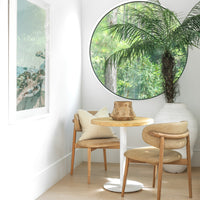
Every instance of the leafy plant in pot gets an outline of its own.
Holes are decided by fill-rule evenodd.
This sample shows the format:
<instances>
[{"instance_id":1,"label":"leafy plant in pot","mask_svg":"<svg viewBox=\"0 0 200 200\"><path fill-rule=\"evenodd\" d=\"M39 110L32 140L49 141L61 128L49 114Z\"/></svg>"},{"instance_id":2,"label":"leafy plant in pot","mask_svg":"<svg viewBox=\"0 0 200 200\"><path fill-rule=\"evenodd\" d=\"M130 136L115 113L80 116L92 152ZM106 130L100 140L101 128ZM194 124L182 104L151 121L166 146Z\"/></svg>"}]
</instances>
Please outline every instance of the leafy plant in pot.
<instances>
[{"instance_id":1,"label":"leafy plant in pot","mask_svg":"<svg viewBox=\"0 0 200 200\"><path fill-rule=\"evenodd\" d=\"M152 55L154 51L160 52L161 58L162 68L163 84L164 94L167 102L172 103L175 101L176 95L178 92L175 74L175 59L174 50L179 50L194 46L195 47L199 46L200 42L200 2L197 3L191 10L182 23L180 23L176 14L168 9L161 6L159 0L150 0L144 3L143 9L134 9L132 16L134 20L134 24L124 22L111 25L108 28L112 37L120 41L124 41L130 46L120 49L109 56L106 60L105 64L111 63L115 63L119 65L123 60L131 60L137 57L141 57L145 54L148 55ZM152 6L153 2L156 6Z\"/></svg>"},{"instance_id":2,"label":"leafy plant in pot","mask_svg":"<svg viewBox=\"0 0 200 200\"><path fill-rule=\"evenodd\" d=\"M175 65L176 61L175 56L176 50L185 49L189 47L198 47L200 43L200 1L195 5L181 23L179 22L178 17L174 12L162 7L159 0L151 0L148 2L144 2L143 10L135 8L133 14L134 24L123 22L109 26L110 33L113 37L126 42L129 46L121 49L115 52L107 58L106 63L115 63L118 65L124 60L131 60L136 57L141 57L144 55L152 55L154 51L160 52L161 65L163 81L163 88L164 94L167 104L171 104L175 102L176 97L179 92L177 80L175 73L176 73ZM172 120L176 121L181 120L189 120L189 127L191 134L191 141L195 139L197 132L196 123L192 114L189 114L189 118L184 115L181 110L188 110L182 106L177 112L174 111L174 107L170 110L171 114L170 119L158 119L158 114L156 122L167 122ZM191 142L191 147L193 148L195 142ZM182 117L178 117L178 113L180 113ZM151 6L153 2L155 6ZM163 115L167 116L167 112ZM180 108L181 104L178 104Z\"/></svg>"}]
</instances>

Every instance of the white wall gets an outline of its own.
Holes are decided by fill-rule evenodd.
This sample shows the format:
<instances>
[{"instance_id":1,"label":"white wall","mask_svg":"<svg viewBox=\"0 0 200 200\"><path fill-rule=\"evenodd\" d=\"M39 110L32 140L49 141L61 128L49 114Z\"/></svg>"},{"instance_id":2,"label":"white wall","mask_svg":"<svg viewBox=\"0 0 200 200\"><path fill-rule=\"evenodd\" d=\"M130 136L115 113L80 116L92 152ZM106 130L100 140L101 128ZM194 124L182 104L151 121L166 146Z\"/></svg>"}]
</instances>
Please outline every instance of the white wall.
<instances>
[{"instance_id":1,"label":"white wall","mask_svg":"<svg viewBox=\"0 0 200 200\"><path fill-rule=\"evenodd\" d=\"M94 29L98 22L109 10L126 1L122 0L82 0L82 9L81 9L79 0L47 0L51 5L51 27L50 82L50 113L47 117L36 120L31 120L10 125L8 123L8 74L8 1L0 0L0 56L1 60L0 64L1 70L0 87L1 95L0 102L1 108L0 113L0 122L1 126L0 137L0 160L1 158L0 173L1 197L5 200L17 199L24 200L34 199L70 171L70 158L72 138L72 125L71 121L76 110L81 107L88 109L98 109L106 105L111 112L112 110L114 101L124 99L116 96L105 89L98 81L95 76L91 67L89 56L89 45L91 36ZM200 73L199 62L199 50L190 51L187 67L183 75L180 80L181 88L181 95L178 100L184 101L196 116L200 125L200 107L198 103L200 98L199 88L200 84L198 77ZM163 95L149 100L139 101L133 101L133 107L137 115L153 117L164 104ZM162 0L164 6L182 13L187 12L198 0L168 0L166 1ZM131 147L143 144L142 140L138 134L142 128L129 129L128 145ZM199 165L200 140L198 140L196 145L193 164ZM113 162L119 162L119 157L118 150L114 150L109 153L109 159ZM98 153L93 153L93 161L101 161L95 158ZM82 43L82 64L81 62L81 35L83 38ZM81 162L81 158L79 156L76 163ZM81 81L81 72L83 80ZM83 70L81 68L83 62Z\"/></svg>"},{"instance_id":2,"label":"white wall","mask_svg":"<svg viewBox=\"0 0 200 200\"><path fill-rule=\"evenodd\" d=\"M91 66L89 54L89 50L90 40L93 32L97 24L104 15L113 8L124 3L129 1L123 0L82 0L82 22L83 32L82 37L83 73L82 100L83 104L83 108L91 110L94 109L99 109L104 106L108 108L110 112L112 112L113 106L113 102L119 100L127 100L113 94L103 87L96 77L93 71ZM199 59L200 51L196 49L189 51L189 56L186 68L179 82L180 86L181 95L176 100L186 103L188 107L196 117L198 121L199 130L200 132L200 108L199 104L200 94L199 88L200 84L200 80L198 77L200 73L200 66L199 68L200 57ZM136 100L132 101L134 110L137 116L155 117L155 115L165 103L163 95L147 100ZM190 10L199 0L165 0L161 0L161 4L166 7L180 14L184 18ZM139 146L144 145L140 134L143 127L138 128L134 127L135 128L128 128L128 146L130 148ZM195 150L192 162L193 166L200 166L200 140L199 137L196 143ZM119 156L118 152L114 151L110 151L108 160L115 162L119 162ZM98 158L103 156L101 152L93 152L93 161L103 161ZM119 132L119 128L115 130ZM87 158L85 154L85 159Z\"/></svg>"},{"instance_id":3,"label":"white wall","mask_svg":"<svg viewBox=\"0 0 200 200\"><path fill-rule=\"evenodd\" d=\"M1 198L5 200L18 199L25 200L34 199L63 177L70 169L72 135L73 131L72 122L73 115L81 106L81 26L80 22L81 12L80 2L77 0L48 0L51 6L50 21L50 39L51 43L50 54L50 67L49 72L50 84L49 82L50 111L49 115L44 118L33 120L23 121L12 124L8 124L8 2L0 0L0 24L1 28L0 35L0 51L1 69L0 88L1 94L0 103L1 107L0 114L1 129L0 133L1 173Z\"/></svg>"}]
</instances>

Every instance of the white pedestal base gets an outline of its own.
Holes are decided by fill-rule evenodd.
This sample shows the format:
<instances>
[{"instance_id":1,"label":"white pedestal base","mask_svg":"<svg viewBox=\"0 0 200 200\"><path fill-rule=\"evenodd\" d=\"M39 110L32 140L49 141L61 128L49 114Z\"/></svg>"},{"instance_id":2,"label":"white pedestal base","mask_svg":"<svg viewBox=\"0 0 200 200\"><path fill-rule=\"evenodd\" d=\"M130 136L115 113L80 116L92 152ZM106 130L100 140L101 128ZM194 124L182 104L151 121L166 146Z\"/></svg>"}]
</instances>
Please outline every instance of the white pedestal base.
<instances>
[{"instance_id":1,"label":"white pedestal base","mask_svg":"<svg viewBox=\"0 0 200 200\"><path fill-rule=\"evenodd\" d=\"M135 192L141 190L143 188L143 184L139 182L135 181L131 181L127 180L125 190L126 193L131 192ZM122 187L120 183L120 180L116 180L115 182L108 182L104 184L104 189L114 192L116 192L121 193L122 189Z\"/></svg>"}]
</instances>

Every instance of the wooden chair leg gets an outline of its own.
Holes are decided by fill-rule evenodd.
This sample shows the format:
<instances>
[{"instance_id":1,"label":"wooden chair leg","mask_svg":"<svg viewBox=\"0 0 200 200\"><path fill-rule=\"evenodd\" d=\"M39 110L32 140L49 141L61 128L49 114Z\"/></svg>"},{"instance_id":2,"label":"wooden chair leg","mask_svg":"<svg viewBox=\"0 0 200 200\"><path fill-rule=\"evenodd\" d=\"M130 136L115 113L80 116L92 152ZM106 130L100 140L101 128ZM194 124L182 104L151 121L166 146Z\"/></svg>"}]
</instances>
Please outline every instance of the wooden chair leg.
<instances>
[{"instance_id":1,"label":"wooden chair leg","mask_svg":"<svg viewBox=\"0 0 200 200\"><path fill-rule=\"evenodd\" d=\"M192 198L192 183L191 168L191 163L190 148L190 139L188 135L187 140L186 150L187 152L187 168L188 180L189 194L189 198Z\"/></svg>"},{"instance_id":2,"label":"wooden chair leg","mask_svg":"<svg viewBox=\"0 0 200 200\"><path fill-rule=\"evenodd\" d=\"M91 168L91 150L92 152L91 148L88 148L88 184L90 184Z\"/></svg>"},{"instance_id":3,"label":"wooden chair leg","mask_svg":"<svg viewBox=\"0 0 200 200\"><path fill-rule=\"evenodd\" d=\"M73 136L72 149L71 162L71 170L70 174L73 175L74 162L75 154L75 150L76 136L76 132L74 128L73 132Z\"/></svg>"},{"instance_id":4,"label":"wooden chair leg","mask_svg":"<svg viewBox=\"0 0 200 200\"><path fill-rule=\"evenodd\" d=\"M152 187L155 188L155 184L157 173L157 165L154 165L153 174L153 180Z\"/></svg>"},{"instance_id":5,"label":"wooden chair leg","mask_svg":"<svg viewBox=\"0 0 200 200\"><path fill-rule=\"evenodd\" d=\"M105 172L106 170L107 172L107 162L106 153L106 149L103 149L104 161Z\"/></svg>"},{"instance_id":6,"label":"wooden chair leg","mask_svg":"<svg viewBox=\"0 0 200 200\"><path fill-rule=\"evenodd\" d=\"M70 174L73 175L74 164L75 152L75 147L73 144L72 149L71 162L71 170Z\"/></svg>"},{"instance_id":7,"label":"wooden chair leg","mask_svg":"<svg viewBox=\"0 0 200 200\"><path fill-rule=\"evenodd\" d=\"M72 149L72 153L71 162L71 173L69 174L73 175L74 168L74 164L75 150L75 142L73 137Z\"/></svg>"},{"instance_id":8,"label":"wooden chair leg","mask_svg":"<svg viewBox=\"0 0 200 200\"><path fill-rule=\"evenodd\" d=\"M164 147L164 137L161 137L160 142L160 148L159 163L158 175L158 179L157 194L157 200L160 200L161 194L162 177L163 169L163 163Z\"/></svg>"},{"instance_id":9,"label":"wooden chair leg","mask_svg":"<svg viewBox=\"0 0 200 200\"><path fill-rule=\"evenodd\" d=\"M128 172L129 160L130 159L126 158L125 170L124 171L123 183L122 188L121 197L124 197L125 188L126 184L127 176Z\"/></svg>"}]
</instances>

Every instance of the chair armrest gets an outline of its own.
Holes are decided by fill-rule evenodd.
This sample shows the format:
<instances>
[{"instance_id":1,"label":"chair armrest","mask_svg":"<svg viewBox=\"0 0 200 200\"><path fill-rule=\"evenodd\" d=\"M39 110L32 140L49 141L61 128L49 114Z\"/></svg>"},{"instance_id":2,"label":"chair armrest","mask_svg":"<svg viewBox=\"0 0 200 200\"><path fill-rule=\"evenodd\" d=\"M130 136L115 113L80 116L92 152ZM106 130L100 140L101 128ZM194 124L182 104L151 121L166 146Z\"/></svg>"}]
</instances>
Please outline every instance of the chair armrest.
<instances>
[{"instance_id":1,"label":"chair armrest","mask_svg":"<svg viewBox=\"0 0 200 200\"><path fill-rule=\"evenodd\" d=\"M80 123L78 114L75 114L74 117L73 121L74 125L74 129L77 131L82 131L82 128Z\"/></svg>"},{"instance_id":2,"label":"chair armrest","mask_svg":"<svg viewBox=\"0 0 200 200\"><path fill-rule=\"evenodd\" d=\"M180 139L185 138L189 135L189 131L183 132L185 133L175 134L168 134L155 131L152 131L148 133L151 135L157 137L163 137L169 139Z\"/></svg>"}]
</instances>

